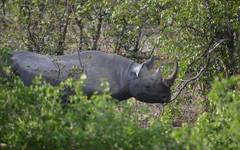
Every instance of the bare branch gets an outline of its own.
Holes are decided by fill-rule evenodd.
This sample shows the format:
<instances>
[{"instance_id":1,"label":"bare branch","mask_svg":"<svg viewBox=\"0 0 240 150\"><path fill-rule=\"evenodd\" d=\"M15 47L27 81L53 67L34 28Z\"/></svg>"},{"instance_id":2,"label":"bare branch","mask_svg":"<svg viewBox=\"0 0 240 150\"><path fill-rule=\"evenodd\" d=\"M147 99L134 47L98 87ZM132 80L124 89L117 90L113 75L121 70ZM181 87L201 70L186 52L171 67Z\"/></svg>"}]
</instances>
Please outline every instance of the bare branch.
<instances>
[{"instance_id":1,"label":"bare branch","mask_svg":"<svg viewBox=\"0 0 240 150\"><path fill-rule=\"evenodd\" d=\"M174 101L181 93L186 86L191 82L196 80L200 78L201 76L206 70L209 65L210 61L210 54L215 50L217 50L215 49L223 43L224 42L229 40L227 39L223 39L219 41L214 44L212 48L208 50L206 60L207 58L207 62L206 63L195 76L187 80L183 80L183 82L178 85L177 89L179 89L173 97L172 97L170 102Z\"/></svg>"}]
</instances>

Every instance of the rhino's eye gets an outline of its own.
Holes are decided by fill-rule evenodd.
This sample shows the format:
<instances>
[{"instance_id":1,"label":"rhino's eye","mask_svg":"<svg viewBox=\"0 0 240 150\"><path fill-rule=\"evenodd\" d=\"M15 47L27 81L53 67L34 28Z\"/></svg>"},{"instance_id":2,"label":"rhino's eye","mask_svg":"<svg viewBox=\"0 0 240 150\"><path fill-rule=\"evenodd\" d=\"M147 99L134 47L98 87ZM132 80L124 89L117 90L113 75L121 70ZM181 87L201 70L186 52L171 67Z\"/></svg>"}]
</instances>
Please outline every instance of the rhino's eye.
<instances>
[{"instance_id":1,"label":"rhino's eye","mask_svg":"<svg viewBox=\"0 0 240 150\"><path fill-rule=\"evenodd\" d=\"M165 95L160 98L163 99L163 100L167 98L167 96Z\"/></svg>"},{"instance_id":2,"label":"rhino's eye","mask_svg":"<svg viewBox=\"0 0 240 150\"><path fill-rule=\"evenodd\" d=\"M150 89L150 86L148 85L144 87L147 89Z\"/></svg>"}]
</instances>

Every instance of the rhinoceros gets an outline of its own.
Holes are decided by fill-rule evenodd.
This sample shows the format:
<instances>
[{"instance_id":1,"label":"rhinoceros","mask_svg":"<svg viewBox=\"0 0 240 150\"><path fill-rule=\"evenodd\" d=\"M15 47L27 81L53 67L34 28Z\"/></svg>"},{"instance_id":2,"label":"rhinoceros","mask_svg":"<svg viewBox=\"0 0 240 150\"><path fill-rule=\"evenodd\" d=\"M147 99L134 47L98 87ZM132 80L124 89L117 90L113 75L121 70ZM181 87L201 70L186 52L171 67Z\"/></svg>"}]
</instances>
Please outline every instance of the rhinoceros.
<instances>
[{"instance_id":1,"label":"rhinoceros","mask_svg":"<svg viewBox=\"0 0 240 150\"><path fill-rule=\"evenodd\" d=\"M79 78L80 74L84 73L87 77L85 83L83 91L90 97L94 92L102 92L101 84L102 80L106 80L109 84L111 96L121 101L133 97L140 101L150 103L166 103L170 101L171 95L170 89L176 78L178 70L178 65L176 61L175 68L172 74L168 78L164 78L161 76L160 69L158 69L153 73L150 71L153 67L156 57L152 57L144 62L140 64L130 59L114 54L97 51L85 51L59 56L55 56L43 55L27 51L16 51L12 53L11 60L11 65L15 73L19 75L25 85L30 85L34 77L41 74L44 79L51 84L56 85L65 80L70 76L75 79ZM76 68L81 71L73 71Z\"/></svg>"}]
</instances>

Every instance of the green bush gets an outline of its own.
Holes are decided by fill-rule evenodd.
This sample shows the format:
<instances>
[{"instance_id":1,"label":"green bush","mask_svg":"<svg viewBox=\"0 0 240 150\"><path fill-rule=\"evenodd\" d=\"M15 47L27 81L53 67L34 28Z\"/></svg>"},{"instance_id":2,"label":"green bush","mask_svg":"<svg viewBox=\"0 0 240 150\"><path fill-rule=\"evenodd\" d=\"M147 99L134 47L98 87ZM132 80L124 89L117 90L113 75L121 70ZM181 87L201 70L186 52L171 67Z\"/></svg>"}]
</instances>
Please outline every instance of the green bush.
<instances>
[{"instance_id":1,"label":"green bush","mask_svg":"<svg viewBox=\"0 0 240 150\"><path fill-rule=\"evenodd\" d=\"M107 94L93 96L90 101L81 91L83 81L74 82L70 79L63 84L54 87L41 81L40 79L35 80L33 84L29 87L24 86L22 82L18 79L16 79L10 84L0 85L0 138L1 136L0 143L4 143L10 148L16 149L20 148L35 149L77 149L81 148L94 149L136 149L160 147L172 147L169 143L171 137L166 132L164 127L158 126L152 129L148 129L140 128L134 118L129 113L129 106L127 103L121 105L121 109L119 109L119 104ZM66 85L75 89L76 95L70 97L71 104L63 105L60 100L61 92Z\"/></svg>"},{"instance_id":2,"label":"green bush","mask_svg":"<svg viewBox=\"0 0 240 150\"><path fill-rule=\"evenodd\" d=\"M20 79L14 77L12 80L0 85L0 143L10 149L224 149L237 149L239 146L240 134L239 130L240 122L239 118L240 98L240 76L222 81L216 80L209 95L210 109L198 118L194 125L185 124L183 127L177 128L172 127L170 114L165 113L160 120L158 119L154 120L148 128L144 128L140 127L135 117L137 112L130 111L131 103L120 103L110 97L108 94L96 95L88 99L81 90L84 80L74 81L70 79L58 86L52 86L44 82L40 79L36 79L32 85L28 87L24 86ZM71 102L66 105L62 103L61 98L63 89L67 86L73 88L77 94L69 98ZM171 104L165 108L170 110Z\"/></svg>"},{"instance_id":3,"label":"green bush","mask_svg":"<svg viewBox=\"0 0 240 150\"><path fill-rule=\"evenodd\" d=\"M174 137L178 143L187 149L238 149L240 146L239 140L240 142L240 119L239 121L240 116L239 112L240 108L240 76L236 77L233 77L229 79L221 80L216 80L212 86L212 89L208 96L210 104L210 108L209 108L208 112L203 113L198 119L194 127L187 125L183 127L172 132L172 137Z\"/></svg>"}]
</instances>

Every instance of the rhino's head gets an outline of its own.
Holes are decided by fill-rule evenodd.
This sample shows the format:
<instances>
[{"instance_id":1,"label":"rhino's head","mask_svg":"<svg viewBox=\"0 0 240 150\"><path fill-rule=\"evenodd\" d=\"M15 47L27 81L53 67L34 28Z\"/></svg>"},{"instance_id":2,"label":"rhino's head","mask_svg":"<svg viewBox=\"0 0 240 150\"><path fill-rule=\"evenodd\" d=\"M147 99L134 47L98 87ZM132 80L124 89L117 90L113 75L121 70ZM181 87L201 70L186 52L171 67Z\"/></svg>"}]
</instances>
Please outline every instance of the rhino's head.
<instances>
[{"instance_id":1,"label":"rhino's head","mask_svg":"<svg viewBox=\"0 0 240 150\"><path fill-rule=\"evenodd\" d=\"M178 70L178 65L176 61L175 63L175 67L173 73L167 78L163 78L160 72L160 69L157 69L155 73L151 74L149 70L153 67L153 63L155 58L152 57L152 58L139 65L137 65L132 68L132 72L136 75L134 79L130 81L129 86L129 90L132 96L141 101L151 103L167 103L170 101L171 97L171 93L170 89L174 82L176 78Z\"/></svg>"}]
</instances>

